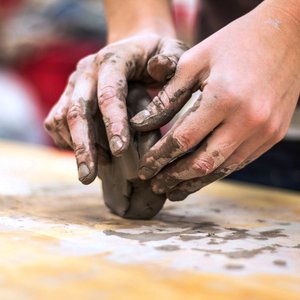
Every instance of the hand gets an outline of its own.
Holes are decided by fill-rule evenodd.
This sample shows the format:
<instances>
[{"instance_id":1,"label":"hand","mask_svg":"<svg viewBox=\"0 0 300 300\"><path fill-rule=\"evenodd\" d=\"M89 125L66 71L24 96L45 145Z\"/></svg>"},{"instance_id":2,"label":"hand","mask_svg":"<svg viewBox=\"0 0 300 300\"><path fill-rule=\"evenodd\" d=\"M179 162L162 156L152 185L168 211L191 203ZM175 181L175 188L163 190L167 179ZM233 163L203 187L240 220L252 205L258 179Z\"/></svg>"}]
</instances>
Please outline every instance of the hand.
<instances>
[{"instance_id":1,"label":"hand","mask_svg":"<svg viewBox=\"0 0 300 300\"><path fill-rule=\"evenodd\" d=\"M100 111L103 117L110 148L113 155L120 156L128 147L129 139L129 129L126 104L127 88L127 80L144 82L148 86L161 86L173 75L179 58L186 49L185 45L181 42L172 38L165 37L163 38L155 34L138 35L109 44L97 53L86 57L79 61L76 71L71 75L65 90L61 97L49 114L45 122L45 128L57 145L63 148L70 148L74 150L77 162L80 181L85 184L91 183L97 175L97 164L107 162L107 155L105 150L95 138L95 120Z\"/></svg>"},{"instance_id":2,"label":"hand","mask_svg":"<svg viewBox=\"0 0 300 300\"><path fill-rule=\"evenodd\" d=\"M187 101L193 92L202 90L201 96L186 113L182 115L167 134L149 150L140 163L139 176L143 179L154 177L152 181L153 190L157 193L167 193L169 200L182 200L189 194L241 168L261 155L283 138L288 128L300 92L300 22L283 9L262 4L252 12L237 20L186 52L179 61L175 75L147 108L134 117L131 122L136 129L143 131L159 127L169 121Z\"/></svg>"}]
</instances>

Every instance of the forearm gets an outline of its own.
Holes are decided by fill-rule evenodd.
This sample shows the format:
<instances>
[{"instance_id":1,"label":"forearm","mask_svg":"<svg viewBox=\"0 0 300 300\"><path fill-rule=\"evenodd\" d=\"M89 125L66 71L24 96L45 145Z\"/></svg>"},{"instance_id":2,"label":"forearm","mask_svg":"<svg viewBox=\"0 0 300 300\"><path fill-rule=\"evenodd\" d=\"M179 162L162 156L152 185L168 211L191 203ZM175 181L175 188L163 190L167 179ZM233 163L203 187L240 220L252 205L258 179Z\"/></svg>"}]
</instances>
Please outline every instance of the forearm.
<instances>
[{"instance_id":1,"label":"forearm","mask_svg":"<svg viewBox=\"0 0 300 300\"><path fill-rule=\"evenodd\" d=\"M154 32L164 36L175 37L175 29L173 23L171 11L171 5L169 0L145 0L141 1L133 0L104 0L108 31L108 42L113 42L133 35L139 33Z\"/></svg>"}]
</instances>

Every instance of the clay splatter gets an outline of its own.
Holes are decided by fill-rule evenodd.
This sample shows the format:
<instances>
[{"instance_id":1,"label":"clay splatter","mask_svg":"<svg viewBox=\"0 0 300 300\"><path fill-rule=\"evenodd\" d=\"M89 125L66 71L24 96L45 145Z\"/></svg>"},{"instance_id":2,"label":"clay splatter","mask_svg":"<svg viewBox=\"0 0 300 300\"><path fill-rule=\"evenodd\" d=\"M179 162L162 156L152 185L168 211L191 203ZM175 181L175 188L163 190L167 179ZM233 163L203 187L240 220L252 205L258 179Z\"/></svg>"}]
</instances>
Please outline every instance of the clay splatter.
<instances>
[{"instance_id":1,"label":"clay splatter","mask_svg":"<svg viewBox=\"0 0 300 300\"><path fill-rule=\"evenodd\" d=\"M156 247L155 248L155 249L163 251L176 251L180 250L180 247L175 245L164 245Z\"/></svg>"},{"instance_id":2,"label":"clay splatter","mask_svg":"<svg viewBox=\"0 0 300 300\"><path fill-rule=\"evenodd\" d=\"M243 250L229 251L227 252L220 249L213 250L211 249L203 249L195 248L192 250L200 251L206 253L223 255L229 258L234 259L239 259L244 258L249 259L261 254L266 253L264 252L275 253L276 251L276 247L272 246L267 246L259 248L250 250L241 249Z\"/></svg>"},{"instance_id":3,"label":"clay splatter","mask_svg":"<svg viewBox=\"0 0 300 300\"><path fill-rule=\"evenodd\" d=\"M274 259L273 264L277 266L284 267L287 265L286 261L279 259L276 260L275 261Z\"/></svg>"},{"instance_id":4,"label":"clay splatter","mask_svg":"<svg viewBox=\"0 0 300 300\"><path fill-rule=\"evenodd\" d=\"M226 268L224 269L231 270L239 270L244 269L244 266L239 264L228 264L224 266Z\"/></svg>"}]
</instances>

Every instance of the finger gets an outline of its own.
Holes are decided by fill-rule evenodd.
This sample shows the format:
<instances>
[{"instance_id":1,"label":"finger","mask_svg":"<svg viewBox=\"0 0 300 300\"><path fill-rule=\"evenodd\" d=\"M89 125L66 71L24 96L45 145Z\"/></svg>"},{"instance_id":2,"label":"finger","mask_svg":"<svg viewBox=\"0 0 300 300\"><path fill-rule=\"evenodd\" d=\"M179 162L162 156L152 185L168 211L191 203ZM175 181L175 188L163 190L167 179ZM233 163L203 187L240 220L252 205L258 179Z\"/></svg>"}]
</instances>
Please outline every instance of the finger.
<instances>
[{"instance_id":1,"label":"finger","mask_svg":"<svg viewBox=\"0 0 300 300\"><path fill-rule=\"evenodd\" d=\"M95 138L96 142L95 144L97 155L97 159L98 165L97 169L110 163L111 161L111 153L109 147L109 143L108 143L106 131L102 116L99 110L98 109L93 119L93 127L95 134ZM95 101L97 102L96 98Z\"/></svg>"},{"instance_id":2,"label":"finger","mask_svg":"<svg viewBox=\"0 0 300 300\"><path fill-rule=\"evenodd\" d=\"M190 194L195 192L201 189L209 184L213 182L221 179L229 175L234 172L243 168L254 160L270 148L272 144L268 141L267 143L260 143L258 146L257 137L254 133L251 138L246 141L222 164L215 170L209 174L200 178L196 178L179 183L176 187L167 191L168 197L171 201L180 201L186 198ZM257 150L253 152L253 149L257 149Z\"/></svg>"},{"instance_id":3,"label":"finger","mask_svg":"<svg viewBox=\"0 0 300 300\"><path fill-rule=\"evenodd\" d=\"M172 129L156 144L149 150L140 163L139 173L140 179L148 179L152 177L160 171L165 166L177 157L181 156L205 139L224 119L227 113L227 110L222 108L222 103L208 93L205 92L199 97L191 108L184 113L174 125Z\"/></svg>"},{"instance_id":4,"label":"finger","mask_svg":"<svg viewBox=\"0 0 300 300\"><path fill-rule=\"evenodd\" d=\"M112 53L108 53L103 56L101 62L99 63L98 84L98 103L106 128L107 135L112 155L119 156L128 148L130 136L126 105L127 89L127 79L129 75L131 65L126 61L128 60Z\"/></svg>"},{"instance_id":5,"label":"finger","mask_svg":"<svg viewBox=\"0 0 300 300\"><path fill-rule=\"evenodd\" d=\"M250 137L245 142L240 145L236 151L222 164L214 172L224 173L225 177L232 173L236 171L240 170L255 160L266 152L274 146L274 138L270 138L268 134L264 134L258 139L257 132ZM214 174L211 179L209 174L208 176L202 177L201 179L205 185L209 184L214 181Z\"/></svg>"},{"instance_id":6,"label":"finger","mask_svg":"<svg viewBox=\"0 0 300 300\"><path fill-rule=\"evenodd\" d=\"M169 38L163 38L160 44L158 53L149 60L147 66L147 71L150 76L155 80L161 83L164 83L174 75L176 69L177 63L180 57L188 48L184 43L178 40Z\"/></svg>"},{"instance_id":7,"label":"finger","mask_svg":"<svg viewBox=\"0 0 300 300\"><path fill-rule=\"evenodd\" d=\"M77 162L79 179L82 183L87 184L91 183L95 179L97 172L97 153L95 145L96 143L95 134L92 123L92 116L97 108L97 104L93 100L95 99L97 82L96 81L96 77L92 66L87 63L86 68L78 77L71 98L71 103L67 115L67 120L73 143L73 148Z\"/></svg>"},{"instance_id":8,"label":"finger","mask_svg":"<svg viewBox=\"0 0 300 300\"><path fill-rule=\"evenodd\" d=\"M201 189L207 185L213 182L221 179L227 176L236 170L231 167L232 168L220 167L215 170L215 171L208 175L203 177L191 179L180 183L174 188L166 192L167 194L167 198L172 201L180 201L184 200L187 196Z\"/></svg>"},{"instance_id":9,"label":"finger","mask_svg":"<svg viewBox=\"0 0 300 300\"><path fill-rule=\"evenodd\" d=\"M167 198L171 201L181 201L183 200L191 194L199 190L203 187L202 184L202 182L198 179L200 178L196 178L181 183L173 189L167 192Z\"/></svg>"},{"instance_id":10,"label":"finger","mask_svg":"<svg viewBox=\"0 0 300 300\"><path fill-rule=\"evenodd\" d=\"M70 99L71 95L73 92L75 82L77 75L74 71L70 76L66 87L59 100L50 112L44 122L44 126L47 132L51 137L56 145L57 145L61 148L68 149L72 149L72 142L68 127L66 118L68 106Z\"/></svg>"},{"instance_id":11,"label":"finger","mask_svg":"<svg viewBox=\"0 0 300 300\"><path fill-rule=\"evenodd\" d=\"M127 107L128 113L129 111L129 116L132 116L144 109L151 101L151 97L147 91L147 90L142 84L130 82L128 85L128 93L126 101Z\"/></svg>"},{"instance_id":12,"label":"finger","mask_svg":"<svg viewBox=\"0 0 300 300\"><path fill-rule=\"evenodd\" d=\"M44 127L52 139L55 144L61 149L72 149L72 144L69 132L68 132L66 119L65 115L67 114L63 111L53 111L57 109L58 108L53 106L52 110L46 119L44 123Z\"/></svg>"},{"instance_id":13,"label":"finger","mask_svg":"<svg viewBox=\"0 0 300 300\"><path fill-rule=\"evenodd\" d=\"M127 100L127 107L130 117L137 113L143 109L151 102L151 98L146 89L140 84L130 83L129 86L129 90ZM138 153L139 157L143 157L148 150L158 141L161 136L160 130L154 130L147 132L136 132L135 135Z\"/></svg>"},{"instance_id":14,"label":"finger","mask_svg":"<svg viewBox=\"0 0 300 300\"><path fill-rule=\"evenodd\" d=\"M179 183L191 179L201 177L206 177L206 175L213 173L216 169L224 163L248 137L248 129L241 127L240 131L235 125L235 121L224 122L208 137L203 145L192 153L187 156L182 158L178 161L175 161L159 173L152 181L153 187L153 191L159 193L165 193Z\"/></svg>"},{"instance_id":15,"label":"finger","mask_svg":"<svg viewBox=\"0 0 300 300\"><path fill-rule=\"evenodd\" d=\"M178 66L176 74L158 94L148 106L144 110L140 112L136 115L130 120L133 127L139 131L148 131L159 128L164 125L171 120L174 116L184 105L190 98L194 90L194 86L197 85L197 81L194 77L189 74L191 70L187 67L183 68Z\"/></svg>"},{"instance_id":16,"label":"finger","mask_svg":"<svg viewBox=\"0 0 300 300\"><path fill-rule=\"evenodd\" d=\"M215 182L213 181L219 180L225 177L235 170L224 167L221 167L219 168L218 168L213 172L206 176L205 176L198 178L191 179L180 183L174 188L166 192L167 194L168 199L172 201L181 201L185 199L188 195L197 191L201 189L210 183Z\"/></svg>"}]
</instances>

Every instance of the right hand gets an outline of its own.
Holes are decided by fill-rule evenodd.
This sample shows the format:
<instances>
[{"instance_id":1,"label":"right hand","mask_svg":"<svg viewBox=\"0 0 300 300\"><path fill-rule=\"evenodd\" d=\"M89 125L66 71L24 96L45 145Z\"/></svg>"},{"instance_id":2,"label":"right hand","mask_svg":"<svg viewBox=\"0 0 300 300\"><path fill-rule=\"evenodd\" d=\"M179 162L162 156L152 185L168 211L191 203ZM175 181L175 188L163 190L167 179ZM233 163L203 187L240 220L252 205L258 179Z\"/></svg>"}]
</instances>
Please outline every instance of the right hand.
<instances>
[{"instance_id":1,"label":"right hand","mask_svg":"<svg viewBox=\"0 0 300 300\"><path fill-rule=\"evenodd\" d=\"M95 125L94 118L101 113L105 125L111 153L116 156L120 155L128 148L130 137L126 105L127 81L139 81L150 87L162 87L168 79L172 77L175 71L177 63L180 57L187 48L183 43L175 39L167 37L162 37L156 34L145 34L130 37L108 45L95 54L87 56L78 62L76 71L70 77L66 89L45 120L45 128L56 144L62 148L70 148L74 150L77 162L79 179L83 184L90 184L96 177L98 164L106 162L105 150L96 139Z\"/></svg>"}]
</instances>

